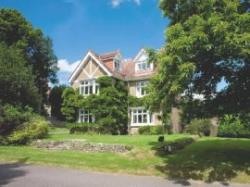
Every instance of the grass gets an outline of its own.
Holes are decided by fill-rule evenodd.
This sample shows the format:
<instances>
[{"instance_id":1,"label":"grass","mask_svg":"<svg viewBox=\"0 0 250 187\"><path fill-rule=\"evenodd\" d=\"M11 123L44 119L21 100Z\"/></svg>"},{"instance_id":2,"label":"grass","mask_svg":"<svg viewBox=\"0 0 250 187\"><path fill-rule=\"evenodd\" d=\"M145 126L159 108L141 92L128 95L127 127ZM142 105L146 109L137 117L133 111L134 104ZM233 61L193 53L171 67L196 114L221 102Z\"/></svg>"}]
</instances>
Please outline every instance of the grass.
<instances>
[{"instance_id":1,"label":"grass","mask_svg":"<svg viewBox=\"0 0 250 187\"><path fill-rule=\"evenodd\" d=\"M88 142L116 143L119 144L132 145L133 149L127 153L86 153L78 151L54 151L35 148L31 146L0 146L0 161L8 161L21 162L50 165L92 170L143 175L158 175L165 176L174 180L186 180L190 179L199 180L203 180L209 182L218 181L227 182L250 183L250 139L211 138L201 138L194 143L188 146L184 149L172 155L161 155L153 149L153 145L157 140L158 136L144 136L140 135L136 136L85 135L78 134L70 135L66 129L52 129L47 140L62 140L83 139ZM167 135L165 140L171 141L188 136L186 135Z\"/></svg>"}]
</instances>

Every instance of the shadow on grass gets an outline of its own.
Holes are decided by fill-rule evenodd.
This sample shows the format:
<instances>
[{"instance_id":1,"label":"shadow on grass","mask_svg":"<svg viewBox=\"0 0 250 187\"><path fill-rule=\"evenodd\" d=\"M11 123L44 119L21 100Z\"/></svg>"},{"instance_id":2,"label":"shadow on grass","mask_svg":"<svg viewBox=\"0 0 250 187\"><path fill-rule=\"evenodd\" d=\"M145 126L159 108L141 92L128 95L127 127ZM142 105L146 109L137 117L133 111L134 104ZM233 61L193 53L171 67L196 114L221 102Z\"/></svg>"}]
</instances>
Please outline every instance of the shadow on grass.
<instances>
[{"instance_id":1,"label":"shadow on grass","mask_svg":"<svg viewBox=\"0 0 250 187\"><path fill-rule=\"evenodd\" d=\"M154 149L157 155L165 158L165 166L156 166L157 169L163 173L165 173L168 178L173 180L177 183L180 183L184 185L189 185L188 181L189 179L198 180L202 180L210 183L211 182L217 181L221 182L226 185L228 181L237 176L241 172L245 173L246 175L250 175L250 140L242 139L230 139L208 138L204 138L193 143L182 150L170 155L164 155L157 150L157 143L151 143L153 151Z\"/></svg>"},{"instance_id":2,"label":"shadow on grass","mask_svg":"<svg viewBox=\"0 0 250 187\"><path fill-rule=\"evenodd\" d=\"M19 177L23 176L27 173L26 172L22 167L24 163L29 159L27 158L23 158L18 161L19 162L12 163L0 164L0 186L5 185L6 185L16 178Z\"/></svg>"}]
</instances>

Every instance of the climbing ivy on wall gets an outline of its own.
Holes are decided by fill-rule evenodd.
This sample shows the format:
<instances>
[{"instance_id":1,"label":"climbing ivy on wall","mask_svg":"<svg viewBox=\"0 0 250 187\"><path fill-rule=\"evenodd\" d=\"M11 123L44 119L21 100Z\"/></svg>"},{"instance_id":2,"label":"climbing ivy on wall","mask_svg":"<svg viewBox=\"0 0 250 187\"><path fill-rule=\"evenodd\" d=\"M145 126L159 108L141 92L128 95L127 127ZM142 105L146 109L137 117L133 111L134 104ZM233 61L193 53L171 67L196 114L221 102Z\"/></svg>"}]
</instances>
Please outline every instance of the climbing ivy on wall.
<instances>
[{"instance_id":1,"label":"climbing ivy on wall","mask_svg":"<svg viewBox=\"0 0 250 187\"><path fill-rule=\"evenodd\" d=\"M100 86L100 90L99 94L95 95L91 95L86 97L80 96L78 90L72 91L72 89L66 90L64 94L64 100L62 110L66 117L68 121L76 120L77 113L78 109L83 108L81 109L89 110L95 117L96 123L102 127L102 129L105 129L105 133L116 134L127 134L128 114L128 91L125 82L115 78L104 76L106 77L101 77L96 80Z\"/></svg>"}]
</instances>

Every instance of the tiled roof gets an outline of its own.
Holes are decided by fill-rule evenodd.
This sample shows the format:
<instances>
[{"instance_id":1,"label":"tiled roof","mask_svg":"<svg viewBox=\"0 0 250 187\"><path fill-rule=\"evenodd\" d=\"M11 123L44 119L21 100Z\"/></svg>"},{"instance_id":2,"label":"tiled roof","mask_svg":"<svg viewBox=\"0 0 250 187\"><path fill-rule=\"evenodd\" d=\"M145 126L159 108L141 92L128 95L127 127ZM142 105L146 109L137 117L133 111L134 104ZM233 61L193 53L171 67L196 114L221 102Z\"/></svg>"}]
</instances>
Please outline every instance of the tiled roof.
<instances>
[{"instance_id":1,"label":"tiled roof","mask_svg":"<svg viewBox=\"0 0 250 187\"><path fill-rule=\"evenodd\" d=\"M135 72L135 62L131 59L123 60L122 62L121 71L115 71L113 68L113 66L111 67L109 62L113 62L113 60L116 56L120 54L120 52L121 51L118 50L114 51L102 54L99 55L92 51L91 51L100 61L112 74L115 77L120 79L129 80L135 80L146 79L151 78L154 73L155 72L150 70L148 71Z\"/></svg>"},{"instance_id":2,"label":"tiled roof","mask_svg":"<svg viewBox=\"0 0 250 187\"><path fill-rule=\"evenodd\" d=\"M119 50L117 50L115 51L109 52L99 55L100 60L103 60L112 59L119 54L120 54Z\"/></svg>"}]
</instances>

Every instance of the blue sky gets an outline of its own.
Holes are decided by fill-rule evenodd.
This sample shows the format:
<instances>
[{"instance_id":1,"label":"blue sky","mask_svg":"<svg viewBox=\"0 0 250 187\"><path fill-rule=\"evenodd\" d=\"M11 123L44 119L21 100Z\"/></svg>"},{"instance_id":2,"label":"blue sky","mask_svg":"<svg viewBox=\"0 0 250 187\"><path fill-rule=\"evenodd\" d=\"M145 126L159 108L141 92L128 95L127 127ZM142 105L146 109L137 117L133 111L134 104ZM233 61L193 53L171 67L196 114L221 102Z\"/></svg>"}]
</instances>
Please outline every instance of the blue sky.
<instances>
[{"instance_id":1,"label":"blue sky","mask_svg":"<svg viewBox=\"0 0 250 187\"><path fill-rule=\"evenodd\" d=\"M34 27L42 29L44 33L50 37L53 41L55 54L58 56L60 71L58 74L60 83L66 83L70 73L84 55L88 49L92 49L98 53L101 53L119 49L125 58L129 58L134 57L140 48L144 47L159 48L164 44L164 31L168 23L167 19L162 17L161 11L158 7L158 0L0 0L0 8L7 7L17 9L32 23Z\"/></svg>"}]
</instances>

